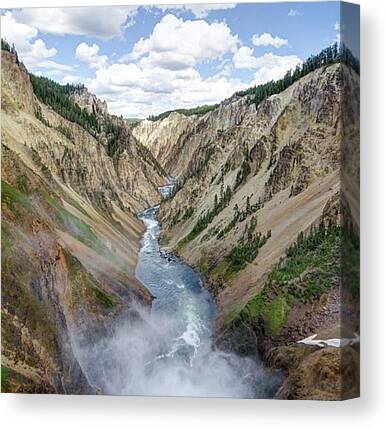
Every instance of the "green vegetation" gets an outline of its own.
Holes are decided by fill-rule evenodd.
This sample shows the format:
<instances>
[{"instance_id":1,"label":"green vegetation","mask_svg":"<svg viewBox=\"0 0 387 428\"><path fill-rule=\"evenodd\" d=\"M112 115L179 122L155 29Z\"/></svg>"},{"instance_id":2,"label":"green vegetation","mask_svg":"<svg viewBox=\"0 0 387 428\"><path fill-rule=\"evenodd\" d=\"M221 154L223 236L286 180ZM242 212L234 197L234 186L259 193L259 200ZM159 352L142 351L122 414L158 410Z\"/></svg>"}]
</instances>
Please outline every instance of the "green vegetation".
<instances>
[{"instance_id":1,"label":"green vegetation","mask_svg":"<svg viewBox=\"0 0 387 428\"><path fill-rule=\"evenodd\" d=\"M280 93L297 81L308 74L319 68L333 64L342 62L353 68L355 72L360 73L360 65L359 60L355 58L349 49L343 44L339 47L337 43L323 50L319 54L310 56L303 64L296 67L293 71L289 70L282 79L275 81L271 81L264 84L255 86L246 90L237 92L236 95L241 96L251 95L251 103L259 104L264 100L272 95Z\"/></svg>"},{"instance_id":2,"label":"green vegetation","mask_svg":"<svg viewBox=\"0 0 387 428\"><path fill-rule=\"evenodd\" d=\"M85 89L83 85L72 85L70 84L62 85L48 78L30 74L30 78L34 93L39 99L41 101L52 108L56 112L69 121L77 123L93 135L96 136L100 131L99 123L95 114L93 113L89 113L69 98L72 93Z\"/></svg>"},{"instance_id":3,"label":"green vegetation","mask_svg":"<svg viewBox=\"0 0 387 428\"><path fill-rule=\"evenodd\" d=\"M92 135L99 140L103 130L106 136L106 150L108 155L113 158L122 153L127 143L127 131L125 127L120 125L112 120L105 118L104 122L101 124L94 112L90 113L71 100L70 96L74 93L85 89L84 85L73 85L69 84L63 85L45 77L41 77L30 74L30 78L35 95L43 102L64 118L81 126ZM74 140L71 131L68 127L59 125L56 129L69 139ZM42 113L40 106L38 106L35 114L38 119L42 121L45 125L50 126L49 122L45 118Z\"/></svg>"},{"instance_id":4,"label":"green vegetation","mask_svg":"<svg viewBox=\"0 0 387 428\"><path fill-rule=\"evenodd\" d=\"M114 123L111 121L106 121L104 127L105 132L107 136L107 153L110 157L114 158L120 155L124 150L125 146L127 143L127 132L126 128Z\"/></svg>"},{"instance_id":5,"label":"green vegetation","mask_svg":"<svg viewBox=\"0 0 387 428\"><path fill-rule=\"evenodd\" d=\"M200 216L196 224L189 234L185 237L179 242L179 248L197 237L201 232L207 228L208 224L210 224L213 220L225 207L229 205L232 197L232 191L229 185L224 192L223 189L223 183L219 199L217 194L215 196L213 209Z\"/></svg>"},{"instance_id":6,"label":"green vegetation","mask_svg":"<svg viewBox=\"0 0 387 428\"><path fill-rule=\"evenodd\" d=\"M21 193L27 188L27 181L23 179L19 179L22 181L18 183L19 190L21 187L22 191L20 191L3 180L1 183L1 193L2 203L6 204L17 217L21 215L16 207L19 205L31 212L32 208L31 204L25 194Z\"/></svg>"},{"instance_id":7,"label":"green vegetation","mask_svg":"<svg viewBox=\"0 0 387 428\"><path fill-rule=\"evenodd\" d=\"M172 113L176 112L182 114L186 116L196 115L200 116L205 114L216 109L219 105L220 104L215 104L213 105L204 105L189 109L179 109L167 111L155 116L151 115L148 119L154 121L161 120L167 117Z\"/></svg>"},{"instance_id":8,"label":"green vegetation","mask_svg":"<svg viewBox=\"0 0 387 428\"><path fill-rule=\"evenodd\" d=\"M1 366L1 391L3 392L7 392L9 388L9 383L8 381L9 377L9 373L8 368L4 367L6 366Z\"/></svg>"},{"instance_id":9,"label":"green vegetation","mask_svg":"<svg viewBox=\"0 0 387 428\"><path fill-rule=\"evenodd\" d=\"M298 237L297 242L287 250L287 258L276 265L268 277L260 292L248 302L236 320L246 323L254 322L259 318L263 319L269 334L278 334L285 323L290 309L297 303L305 304L319 297L332 287L332 285L340 280L340 255L343 233L343 229L338 226L325 227L321 224L318 229L314 230L306 237L302 232Z\"/></svg>"},{"instance_id":10,"label":"green vegetation","mask_svg":"<svg viewBox=\"0 0 387 428\"><path fill-rule=\"evenodd\" d=\"M245 183L248 176L251 172L251 168L250 163L248 157L248 155L246 155L244 160L243 161L237 174L236 179L234 186L234 191L238 189L243 183Z\"/></svg>"},{"instance_id":11,"label":"green vegetation","mask_svg":"<svg viewBox=\"0 0 387 428\"><path fill-rule=\"evenodd\" d=\"M50 125L48 121L44 116L41 109L40 105L37 105L35 112L35 114L36 118L42 122L45 125L49 127L50 127Z\"/></svg>"},{"instance_id":12,"label":"green vegetation","mask_svg":"<svg viewBox=\"0 0 387 428\"><path fill-rule=\"evenodd\" d=\"M24 175L20 175L16 177L16 183L19 191L23 193L24 194L28 194L29 192L29 183L28 178Z\"/></svg>"},{"instance_id":13,"label":"green vegetation","mask_svg":"<svg viewBox=\"0 0 387 428\"><path fill-rule=\"evenodd\" d=\"M211 227L203 236L200 241L200 242L204 242L209 240L210 239L214 236L215 236L220 232L221 228L219 226L215 227Z\"/></svg>"},{"instance_id":14,"label":"green vegetation","mask_svg":"<svg viewBox=\"0 0 387 428\"><path fill-rule=\"evenodd\" d=\"M184 212L182 216L182 211L179 207L176 213L171 220L171 225L173 226L183 221L185 221L192 217L195 211L196 210L192 207L188 207Z\"/></svg>"},{"instance_id":15,"label":"green vegetation","mask_svg":"<svg viewBox=\"0 0 387 428\"><path fill-rule=\"evenodd\" d=\"M133 118L124 118L124 121L128 124L134 126L139 124L142 120L143 119Z\"/></svg>"},{"instance_id":16,"label":"green vegetation","mask_svg":"<svg viewBox=\"0 0 387 428\"><path fill-rule=\"evenodd\" d=\"M9 52L15 55L17 65L20 61L19 60L17 52L15 48L14 44L10 45L5 39L1 38L1 49Z\"/></svg>"},{"instance_id":17,"label":"green vegetation","mask_svg":"<svg viewBox=\"0 0 387 428\"><path fill-rule=\"evenodd\" d=\"M274 335L279 333L282 327L285 324L290 308L285 297L278 297L271 300L264 294L260 294L248 303L242 312L241 317L244 319L252 320L261 317L265 320L267 329L269 333Z\"/></svg>"},{"instance_id":18,"label":"green vegetation","mask_svg":"<svg viewBox=\"0 0 387 428\"><path fill-rule=\"evenodd\" d=\"M103 120L99 120L94 110L90 113L85 109L82 108L70 98L72 94L86 90L83 84L74 85L70 84L62 85L46 77L38 76L30 73L30 80L35 94L39 100L50 107L57 113L71 122L76 123L82 127L94 137L102 142L103 132L106 139L106 150L109 156L113 158L122 153L127 143L127 129L123 124L125 120L121 118L122 124L120 125L118 120L113 120L106 116ZM55 129L60 132L67 138L73 141L73 136L71 131L67 126L59 125ZM47 126L51 126L47 119L43 115L41 107L37 105L35 115L41 122ZM1 38L2 48L16 55L17 62L17 54L14 46L10 47L6 41Z\"/></svg>"},{"instance_id":19,"label":"green vegetation","mask_svg":"<svg viewBox=\"0 0 387 428\"><path fill-rule=\"evenodd\" d=\"M58 201L51 197L48 193L43 193L46 200L53 209L58 222L67 231L78 240L101 255L105 255L105 246L95 233L91 226L86 223L65 209Z\"/></svg>"},{"instance_id":20,"label":"green vegetation","mask_svg":"<svg viewBox=\"0 0 387 428\"><path fill-rule=\"evenodd\" d=\"M7 41L5 39L1 38L1 49L9 52L12 52L12 48L11 47Z\"/></svg>"},{"instance_id":21,"label":"green vegetation","mask_svg":"<svg viewBox=\"0 0 387 428\"><path fill-rule=\"evenodd\" d=\"M264 207L264 203L259 198L257 203L253 204L250 203L250 196L247 196L246 201L246 206L245 210L240 211L237 203L234 207L234 215L231 221L222 229L217 233L217 239L221 239L231 231L235 227L237 223L243 222L247 217Z\"/></svg>"},{"instance_id":22,"label":"green vegetation","mask_svg":"<svg viewBox=\"0 0 387 428\"><path fill-rule=\"evenodd\" d=\"M191 218L194 213L195 209L193 207L189 207L185 212L182 217L181 220L184 221L189 220L187 219Z\"/></svg>"},{"instance_id":23,"label":"green vegetation","mask_svg":"<svg viewBox=\"0 0 387 428\"><path fill-rule=\"evenodd\" d=\"M56 130L64 135L69 140L74 142L73 136L71 131L70 128L67 127L62 125L58 125L56 128Z\"/></svg>"},{"instance_id":24,"label":"green vegetation","mask_svg":"<svg viewBox=\"0 0 387 428\"><path fill-rule=\"evenodd\" d=\"M77 239L94 250L98 253L103 255L105 247L90 226L80 219L65 209L59 202L46 192L43 192L44 197L49 205L53 208L57 221ZM16 184L17 188L4 181L1 182L1 191L2 204L5 204L18 219L22 217L21 207L30 212L33 212L34 208L28 197L31 191L27 177L22 174L16 178Z\"/></svg>"},{"instance_id":25,"label":"green vegetation","mask_svg":"<svg viewBox=\"0 0 387 428\"><path fill-rule=\"evenodd\" d=\"M264 245L271 236L271 231L268 231L266 235L262 235L261 232L257 233L254 233L256 226L256 218L254 217L250 220L250 225L245 229L244 233L236 246L235 245L225 258L227 265L226 274L232 274L246 267L247 264L252 262L257 257L259 249Z\"/></svg>"},{"instance_id":26,"label":"green vegetation","mask_svg":"<svg viewBox=\"0 0 387 428\"><path fill-rule=\"evenodd\" d=\"M342 254L342 272L341 272L343 284L349 291L354 298L358 299L360 295L360 239L358 234L351 224L343 229Z\"/></svg>"},{"instance_id":27,"label":"green vegetation","mask_svg":"<svg viewBox=\"0 0 387 428\"><path fill-rule=\"evenodd\" d=\"M204 256L201 256L198 262L198 270L202 275L206 275L209 271L210 267L208 258Z\"/></svg>"},{"instance_id":28,"label":"green vegetation","mask_svg":"<svg viewBox=\"0 0 387 428\"><path fill-rule=\"evenodd\" d=\"M231 98L235 96L241 96L251 95L251 102L257 105L264 100L272 95L280 93L297 81L308 74L319 68L340 62L345 64L352 68L356 73L360 74L360 62L344 44L339 45L336 43L326 48L316 55L312 55L300 65L293 70L289 70L282 79L275 81L271 81L264 84L255 86L242 91L236 92ZM164 112L156 116L150 116L149 119L154 121L166 118L173 112L177 112L187 116L194 115L203 115L217 108L220 104L205 105L190 109L179 109Z\"/></svg>"},{"instance_id":29,"label":"green vegetation","mask_svg":"<svg viewBox=\"0 0 387 428\"><path fill-rule=\"evenodd\" d=\"M99 288L94 287L93 290L97 299L106 307L108 308L112 308L115 306L115 302L113 298L107 293Z\"/></svg>"}]
</instances>

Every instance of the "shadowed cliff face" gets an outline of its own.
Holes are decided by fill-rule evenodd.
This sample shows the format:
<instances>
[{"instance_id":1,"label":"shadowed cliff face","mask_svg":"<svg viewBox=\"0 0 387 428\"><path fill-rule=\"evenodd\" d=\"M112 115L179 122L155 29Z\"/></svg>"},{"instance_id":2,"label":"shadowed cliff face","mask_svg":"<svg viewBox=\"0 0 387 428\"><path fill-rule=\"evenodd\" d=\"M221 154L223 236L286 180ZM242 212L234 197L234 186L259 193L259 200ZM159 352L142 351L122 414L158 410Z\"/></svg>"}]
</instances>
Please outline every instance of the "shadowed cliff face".
<instances>
[{"instance_id":1,"label":"shadowed cliff face","mask_svg":"<svg viewBox=\"0 0 387 428\"><path fill-rule=\"evenodd\" d=\"M87 382L73 352L74 332L87 333L89 340L106 335L113 320L127 311L133 303L149 306L152 298L150 293L135 277L139 242L144 227L136 216L137 211L160 201L157 187L165 183L165 176L161 168L145 148L133 137L120 155L113 159L107 155L103 137L100 142L78 125L63 118L38 100L34 95L27 70L10 53L2 51L2 364L8 372L8 391L28 392L89 393L95 391ZM120 121L103 113L105 121ZM82 106L90 98L82 96ZM44 121L35 116L38 110Z\"/></svg>"}]
</instances>

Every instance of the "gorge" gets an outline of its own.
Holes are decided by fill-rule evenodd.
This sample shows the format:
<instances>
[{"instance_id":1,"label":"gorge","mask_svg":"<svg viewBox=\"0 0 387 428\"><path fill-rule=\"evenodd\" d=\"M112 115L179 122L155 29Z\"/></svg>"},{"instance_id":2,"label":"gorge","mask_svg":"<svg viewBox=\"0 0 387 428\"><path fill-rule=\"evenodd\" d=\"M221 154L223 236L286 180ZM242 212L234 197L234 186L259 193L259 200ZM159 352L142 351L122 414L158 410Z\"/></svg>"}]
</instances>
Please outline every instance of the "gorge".
<instances>
[{"instance_id":1,"label":"gorge","mask_svg":"<svg viewBox=\"0 0 387 428\"><path fill-rule=\"evenodd\" d=\"M355 69L338 61L320 66L256 104L250 93L233 95L202 115L185 115L174 111L165 118L131 123L108 113L105 105L83 87L62 88L30 76L14 54L2 49L2 365L7 376L6 390L14 392L119 394L324 399L351 398L358 393L358 344L321 348L298 343L316 333L319 339L352 338L359 333L358 304L358 276L350 268L344 278L339 263L357 258L359 221L358 192L359 76ZM49 92L60 94L76 117L54 104ZM344 362L350 368L343 374L340 369Z\"/></svg>"},{"instance_id":2,"label":"gorge","mask_svg":"<svg viewBox=\"0 0 387 428\"><path fill-rule=\"evenodd\" d=\"M268 398L273 396L282 378L279 373L266 371L260 362L253 358L240 357L233 353L224 352L214 348L212 342L212 323L216 310L210 295L203 287L199 276L190 268L171 254L160 251L158 240L160 230L156 217L158 206L146 210L139 215L147 228L142 239L136 276L151 292L155 298L150 314L139 307L135 309L142 315L138 318L123 317L115 327L111 336L105 337L99 342L85 345L77 351L79 361L91 384L97 387L104 394L176 396Z\"/></svg>"}]
</instances>

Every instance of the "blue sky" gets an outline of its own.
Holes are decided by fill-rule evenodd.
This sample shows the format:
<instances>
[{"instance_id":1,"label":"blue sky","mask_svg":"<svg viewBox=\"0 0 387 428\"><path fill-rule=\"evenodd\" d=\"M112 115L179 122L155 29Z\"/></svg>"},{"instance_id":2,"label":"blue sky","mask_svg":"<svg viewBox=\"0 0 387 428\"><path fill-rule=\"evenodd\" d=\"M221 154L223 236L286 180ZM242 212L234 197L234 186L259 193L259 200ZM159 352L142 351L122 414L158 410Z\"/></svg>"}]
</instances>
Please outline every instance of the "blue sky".
<instances>
[{"instance_id":1,"label":"blue sky","mask_svg":"<svg viewBox=\"0 0 387 428\"><path fill-rule=\"evenodd\" d=\"M129 117L143 117L170 109L219 102L236 91L255 84L282 77L285 72L310 55L333 43L338 38L340 13L339 2L297 3L222 4L145 7L128 6L83 8L29 9L18 9L3 11L2 24L2 36L15 45L21 58L32 72L50 77L62 83L83 82L93 92L107 101L110 112Z\"/></svg>"}]
</instances>

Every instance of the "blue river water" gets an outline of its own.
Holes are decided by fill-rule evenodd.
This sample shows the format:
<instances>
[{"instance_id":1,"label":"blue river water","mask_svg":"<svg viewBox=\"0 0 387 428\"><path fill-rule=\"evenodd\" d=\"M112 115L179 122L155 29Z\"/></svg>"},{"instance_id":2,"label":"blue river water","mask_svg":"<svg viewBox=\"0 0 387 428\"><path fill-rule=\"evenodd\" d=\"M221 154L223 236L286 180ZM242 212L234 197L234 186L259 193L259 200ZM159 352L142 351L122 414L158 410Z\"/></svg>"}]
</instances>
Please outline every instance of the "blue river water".
<instances>
[{"instance_id":1,"label":"blue river water","mask_svg":"<svg viewBox=\"0 0 387 428\"><path fill-rule=\"evenodd\" d=\"M105 394L126 395L181 396L212 397L261 398L271 398L282 380L278 374L266 370L257 358L244 357L217 349L214 345L212 334L213 323L216 315L216 307L209 292L204 288L200 277L191 267L161 248L159 242L160 227L157 218L158 206L147 209L138 215L146 227L141 243L136 272L136 276L151 292L155 298L151 308L133 307L116 322L111 332L97 341L88 341L86 346L78 347L78 358L91 384ZM173 185L164 191L164 198L170 197L173 192Z\"/></svg>"},{"instance_id":2,"label":"blue river water","mask_svg":"<svg viewBox=\"0 0 387 428\"><path fill-rule=\"evenodd\" d=\"M157 378L160 373L166 372L174 386L172 391L169 386L162 391L162 395L179 395L260 398L270 398L278 386L280 379L278 375L265 370L261 362L255 359L240 356L215 349L213 344L212 329L216 311L216 307L210 294L203 286L200 276L189 266L161 248L159 243L160 227L157 218L158 205L145 211L139 215L146 228L142 241L136 273L137 278L148 288L155 297L150 316L153 321L164 318L169 320L168 328L163 331L163 342L162 351L157 354L150 365L152 374ZM173 184L159 189L166 200L173 195ZM160 384L154 389L159 390Z\"/></svg>"}]
</instances>

